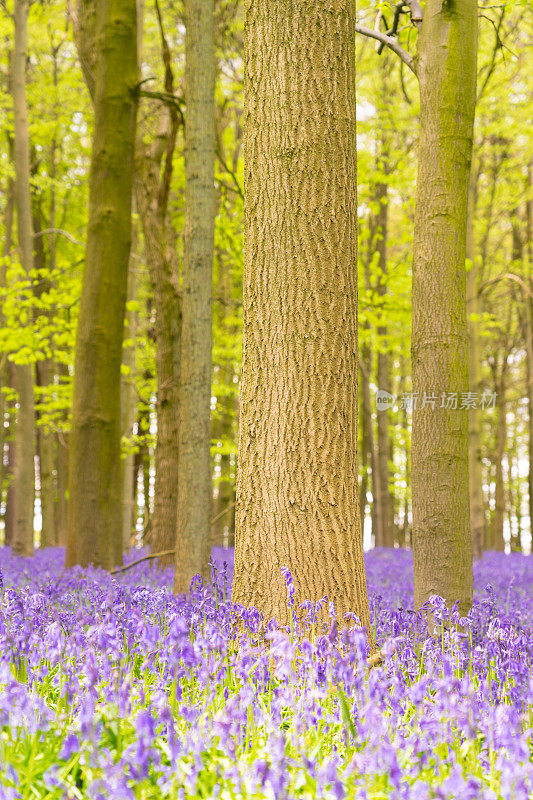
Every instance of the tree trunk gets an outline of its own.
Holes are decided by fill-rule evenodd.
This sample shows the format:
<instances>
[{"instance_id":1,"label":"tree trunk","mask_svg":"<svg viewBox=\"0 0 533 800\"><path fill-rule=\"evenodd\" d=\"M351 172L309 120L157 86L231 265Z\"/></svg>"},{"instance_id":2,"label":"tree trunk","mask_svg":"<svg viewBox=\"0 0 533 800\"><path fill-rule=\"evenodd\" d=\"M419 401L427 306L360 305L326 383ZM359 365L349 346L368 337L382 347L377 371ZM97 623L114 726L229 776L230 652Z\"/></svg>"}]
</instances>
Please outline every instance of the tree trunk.
<instances>
[{"instance_id":1,"label":"tree trunk","mask_svg":"<svg viewBox=\"0 0 533 800\"><path fill-rule=\"evenodd\" d=\"M215 207L214 176L215 141L214 116L215 61L214 42L214 0L185 0L186 41L185 93L187 108L185 139L186 202L182 299L182 334L180 391L178 502L178 531L176 547L174 589L178 593L186 593L195 574L200 573L205 580L209 580L210 571L208 565L210 551L212 490L211 486L210 417L212 357L212 284Z\"/></svg>"},{"instance_id":2,"label":"tree trunk","mask_svg":"<svg viewBox=\"0 0 533 800\"><path fill-rule=\"evenodd\" d=\"M372 480L372 497L371 516L372 534L374 547L383 546L383 535L381 525L381 510L378 500L380 489L380 481L372 418L370 388L369 381L372 362L369 346L364 346L361 350L361 406L365 421L365 429Z\"/></svg>"},{"instance_id":3,"label":"tree trunk","mask_svg":"<svg viewBox=\"0 0 533 800\"><path fill-rule=\"evenodd\" d=\"M478 400L481 388L480 373L481 362L479 348L479 322L478 277L474 238L474 223L477 194L477 174L472 166L469 182L468 209L466 241L467 276L466 281L469 344L469 391L476 394ZM482 556L484 536L484 517L482 487L482 461L480 439L480 412L477 401L475 407L469 409L469 472L470 518L473 556L476 560Z\"/></svg>"},{"instance_id":4,"label":"tree trunk","mask_svg":"<svg viewBox=\"0 0 533 800\"><path fill-rule=\"evenodd\" d=\"M493 546L496 551L504 551L505 547L504 536L505 494L503 467L503 459L505 454L507 429L506 421L505 381L507 360L505 358L499 378L495 385L495 390L497 394L497 425L496 442L495 465L496 469L495 482L495 500Z\"/></svg>"},{"instance_id":5,"label":"tree trunk","mask_svg":"<svg viewBox=\"0 0 533 800\"><path fill-rule=\"evenodd\" d=\"M41 413L36 410L37 431L37 449L39 468L39 493L41 517L40 547L56 546L57 542L55 522L56 484L54 472L56 438L51 430L41 424ZM41 212L38 198L33 197L33 228L35 232L33 267L38 270L41 278L34 290L35 296L39 298L52 287L47 276L47 263L42 235ZM52 359L47 358L36 363L36 384L40 390L48 388L53 383L55 370ZM55 227L53 219L50 219L48 227ZM50 322L52 322L52 315L48 315ZM38 398L42 403L42 395ZM53 264L48 264L50 270Z\"/></svg>"},{"instance_id":6,"label":"tree trunk","mask_svg":"<svg viewBox=\"0 0 533 800\"><path fill-rule=\"evenodd\" d=\"M70 440L68 534L66 566L91 563L106 568L122 563L120 454L120 374L131 233L131 204L138 74L137 53L136 5L134 0L98 0L96 15L96 59L94 99L95 117L89 193L89 217L86 254L76 345L72 422Z\"/></svg>"},{"instance_id":7,"label":"tree trunk","mask_svg":"<svg viewBox=\"0 0 533 800\"><path fill-rule=\"evenodd\" d=\"M357 227L355 81L355 6L352 2L325 0L311 5L298 0L290 4L247 3L245 26L245 191L244 336L238 469L235 568L232 601L259 608L267 622L274 616L281 626L290 622L283 568L288 567L295 581L295 610L306 597L314 602L325 596L335 604L341 628L350 624L342 614L354 611L371 635L359 513L357 459ZM327 604L317 615L318 625L329 620Z\"/></svg>"},{"instance_id":8,"label":"tree trunk","mask_svg":"<svg viewBox=\"0 0 533 800\"><path fill-rule=\"evenodd\" d=\"M126 322L125 335L127 342L123 349L123 364L127 372L121 376L121 435L127 438L131 437L136 416L135 387L135 345L137 322L137 312L133 309L129 309L126 315ZM121 459L122 528L122 549L126 552L130 547L132 534L134 530L134 512L135 500L133 490L133 478L134 460L133 453L127 452ZM130 255L127 289L127 302L136 302L137 284L136 266Z\"/></svg>"},{"instance_id":9,"label":"tree trunk","mask_svg":"<svg viewBox=\"0 0 533 800\"><path fill-rule=\"evenodd\" d=\"M58 433L57 438L56 456L57 482L56 531L57 529L57 544L66 548L67 540L68 515L67 502L68 480L68 434Z\"/></svg>"},{"instance_id":10,"label":"tree trunk","mask_svg":"<svg viewBox=\"0 0 533 800\"><path fill-rule=\"evenodd\" d=\"M439 0L427 0L419 39L418 70L420 84L421 118L415 219L412 309L412 360L413 392L419 396L413 413L412 444L412 497L415 607L419 608L433 593L442 596L450 607L458 599L460 612L465 615L472 604L473 580L469 501L468 456L468 413L466 409L440 408L442 393L468 391L468 353L465 264L467 202L476 90L477 8L475 0L459 0L443 3ZM435 409L428 401L423 408L423 394L436 396Z\"/></svg>"},{"instance_id":11,"label":"tree trunk","mask_svg":"<svg viewBox=\"0 0 533 800\"><path fill-rule=\"evenodd\" d=\"M179 276L176 252L171 245L169 233L170 223L167 217L167 204L168 190L161 191L162 180L169 181L171 173L162 179L160 175L163 150L167 152L167 164L172 157L177 129L176 120L165 111L161 115L158 135L151 148L140 148L137 160L136 198L143 228L145 251L153 293L155 312L155 322L157 393L156 405L157 423L157 436L155 459L154 511L151 522L150 539L152 552L161 552L175 548L177 525L179 441L178 427L180 410L179 406L181 325L181 299L179 287ZM174 556L168 555L158 560L161 566L174 564Z\"/></svg>"},{"instance_id":12,"label":"tree trunk","mask_svg":"<svg viewBox=\"0 0 533 800\"><path fill-rule=\"evenodd\" d=\"M380 516L382 528L382 547L394 547L394 534L390 519L393 515L392 502L390 486L390 467L389 463L390 449L389 422L389 409L377 412L377 427L379 483L380 492L376 499L380 507ZM377 283L377 294L382 299L387 293L386 279L387 268L388 187L386 183L379 183L376 187L376 200L378 208L374 237L374 241L379 255L379 275ZM389 362L389 354L387 350L387 325L380 324L378 328L378 334L380 345L377 358L377 377L378 389L391 392ZM378 164L378 169L386 169L386 164ZM381 312L382 320L385 314L382 308Z\"/></svg>"},{"instance_id":13,"label":"tree trunk","mask_svg":"<svg viewBox=\"0 0 533 800\"><path fill-rule=\"evenodd\" d=\"M28 24L29 0L15 0L14 11L15 35L12 62L12 83L14 126L15 191L17 214L17 228L20 259L24 271L28 277L33 267L33 233L30 192L30 153L25 80L28 49ZM18 409L14 437L14 467L13 478L14 524L12 547L14 553L27 556L33 554L34 520L34 485L35 425L33 368L30 364L14 365L14 384L18 397Z\"/></svg>"},{"instance_id":14,"label":"tree trunk","mask_svg":"<svg viewBox=\"0 0 533 800\"><path fill-rule=\"evenodd\" d=\"M5 426L6 416L9 410L3 389L9 388L9 366L6 359L2 357L0 365L0 507L3 503L4 493L6 489L6 512L4 516L4 544L6 539L7 529L7 480L11 478L9 469L4 467L4 453L7 447L10 451L11 447L8 430ZM9 176L4 192L5 202L3 218L4 241L2 251L3 259L0 260L0 287L4 288L6 284L6 266L12 247L12 241L15 201L15 189L13 177ZM13 162L13 142L11 136L8 141L10 161ZM0 325L4 325L2 310L0 306ZM12 418L10 414L10 428Z\"/></svg>"}]
</instances>

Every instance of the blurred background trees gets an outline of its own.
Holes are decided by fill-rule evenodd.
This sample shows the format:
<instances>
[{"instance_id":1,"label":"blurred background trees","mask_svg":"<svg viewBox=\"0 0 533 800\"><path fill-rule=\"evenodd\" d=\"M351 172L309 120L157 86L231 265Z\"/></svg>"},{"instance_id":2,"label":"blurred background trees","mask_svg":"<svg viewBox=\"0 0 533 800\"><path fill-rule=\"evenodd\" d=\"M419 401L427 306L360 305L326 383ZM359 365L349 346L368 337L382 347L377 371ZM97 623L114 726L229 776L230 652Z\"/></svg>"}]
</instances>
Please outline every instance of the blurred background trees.
<instances>
[{"instance_id":1,"label":"blurred background trees","mask_svg":"<svg viewBox=\"0 0 533 800\"><path fill-rule=\"evenodd\" d=\"M24 538L19 503L34 504L35 545L66 544L67 467L70 440L75 331L78 323L88 221L88 190L94 116L72 33L77 9L52 0L28 6L28 56L22 64L28 109L29 192L33 246L29 257L17 208L15 76L20 74L13 1L0 7L0 296L1 466L0 543L14 544ZM479 475L470 491L474 554L484 549L530 550L533 431L533 301L532 293L533 161L530 132L533 19L526 3L495 4L479 3L479 43L474 155L470 181L467 251L468 334L471 354L469 388L477 403L469 408L470 475ZM159 487L176 485L175 412L179 387L179 325L185 238L185 135L187 123L184 8L163 0L158 5L144 2L132 235L122 369L122 527L124 544L147 544L166 552L176 510L172 492ZM357 71L359 237L359 477L365 546L411 546L411 280L419 111L417 79L404 63L386 49L378 56L374 41L359 35L356 49ZM216 0L214 11L215 61L215 216L213 270L210 511L212 543L232 546L234 539L234 508L241 351L243 239L243 5L233 0ZM29 489L17 490L17 477L29 462L22 438L31 387L35 396L32 426L33 471ZM404 18L396 39L407 52L415 53L416 32ZM362 0L357 9L359 24L374 28L377 6ZM376 410L376 390L384 389L394 397L387 411ZM31 376L33 385L21 390L20 375ZM394 8L384 4L385 21L390 26Z\"/></svg>"}]
</instances>

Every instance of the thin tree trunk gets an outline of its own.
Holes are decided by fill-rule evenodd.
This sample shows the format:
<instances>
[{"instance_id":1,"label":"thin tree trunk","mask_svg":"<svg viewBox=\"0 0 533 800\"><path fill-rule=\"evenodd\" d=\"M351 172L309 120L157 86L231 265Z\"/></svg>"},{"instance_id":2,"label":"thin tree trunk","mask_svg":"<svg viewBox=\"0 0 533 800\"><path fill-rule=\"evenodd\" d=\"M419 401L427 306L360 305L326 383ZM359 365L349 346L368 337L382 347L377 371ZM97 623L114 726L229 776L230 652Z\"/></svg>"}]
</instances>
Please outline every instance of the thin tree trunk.
<instances>
[{"instance_id":1,"label":"thin tree trunk","mask_svg":"<svg viewBox=\"0 0 533 800\"><path fill-rule=\"evenodd\" d=\"M94 102L95 114L89 197L89 218L85 265L76 344L72 423L70 439L68 534L66 566L91 563L107 568L122 563L120 452L120 374L131 233L131 205L138 78L136 12L135 0L98 0L96 8L96 47Z\"/></svg>"},{"instance_id":2,"label":"thin tree trunk","mask_svg":"<svg viewBox=\"0 0 533 800\"><path fill-rule=\"evenodd\" d=\"M314 602L325 596L335 604L341 628L349 624L342 614L354 611L371 635L359 511L357 459L357 232L355 84L355 5L347 0L266 5L255 0L247 4L245 24L245 203L244 336L238 467L235 567L232 601L259 608L267 623L273 616L282 626L291 622L282 567L288 567L295 581L295 611L306 597ZM317 625L328 621L327 605L318 613Z\"/></svg>"},{"instance_id":3,"label":"thin tree trunk","mask_svg":"<svg viewBox=\"0 0 533 800\"><path fill-rule=\"evenodd\" d=\"M361 351L361 405L365 420L365 427L367 438L370 465L372 480L372 497L371 514L372 534L374 541L374 547L383 547L383 535L381 525L381 509L378 500L380 488L380 480L371 409L371 400L369 379L372 361L369 346L364 346Z\"/></svg>"},{"instance_id":4,"label":"thin tree trunk","mask_svg":"<svg viewBox=\"0 0 533 800\"><path fill-rule=\"evenodd\" d=\"M380 516L382 528L382 546L391 548L394 544L394 534L390 519L393 515L390 481L390 466L389 462L390 452L389 417L389 409L377 412L377 442L379 481L379 494L377 498L380 508ZM375 245L379 255L379 277L377 283L377 290L379 298L384 298L387 292L386 278L387 272L387 238L388 216L388 187L386 183L379 183L376 187L376 200L378 208L374 238ZM391 392L389 361L389 354L387 350L387 325L379 324L378 333L381 348L378 352L377 361L377 377L378 389ZM378 164L379 169L386 169L386 164ZM381 314L382 320L386 313L382 310Z\"/></svg>"},{"instance_id":5,"label":"thin tree trunk","mask_svg":"<svg viewBox=\"0 0 533 800\"><path fill-rule=\"evenodd\" d=\"M68 514L67 503L68 479L68 434L64 433L57 433L56 459L57 479L57 495L56 518L57 542L59 546L66 547L67 541Z\"/></svg>"},{"instance_id":6,"label":"thin tree trunk","mask_svg":"<svg viewBox=\"0 0 533 800\"><path fill-rule=\"evenodd\" d=\"M505 357L498 380L495 384L495 390L498 394L497 401L497 422L495 464L496 471L495 480L495 500L494 523L493 546L496 551L501 551L505 550L504 533L505 499L505 493L503 469L503 459L505 455L507 430L506 418L505 382L507 361Z\"/></svg>"},{"instance_id":7,"label":"thin tree trunk","mask_svg":"<svg viewBox=\"0 0 533 800\"><path fill-rule=\"evenodd\" d=\"M137 162L136 197L144 233L145 251L154 298L155 322L157 393L156 405L157 423L157 438L155 456L154 512L151 523L150 539L152 552L164 552L175 548L177 526L179 439L179 405L181 325L181 299L179 287L179 275L176 254L169 241L170 222L167 218L167 199L171 173L165 170L164 178L160 177L162 154L166 151L166 163L170 166L177 130L177 120L165 111L161 116L158 136L151 149L139 147ZM171 554L157 560L162 567L171 564L175 561ZM162 182L167 188L162 192Z\"/></svg>"},{"instance_id":8,"label":"thin tree trunk","mask_svg":"<svg viewBox=\"0 0 533 800\"><path fill-rule=\"evenodd\" d=\"M40 548L57 545L55 522L56 486L54 469L55 465L55 449L56 439L52 431L41 424L41 413L36 411L37 429L37 449L39 468L39 480L40 488L39 492L41 519ZM36 236L34 244L34 255L33 264L41 277L34 291L37 298L51 289L50 281L47 275L47 263L42 235L41 214L38 199L34 197L33 226ZM41 390L46 389L53 383L55 370L52 359L47 358L36 363L36 385ZM49 220L48 228L54 227L54 220Z\"/></svg>"},{"instance_id":9,"label":"thin tree trunk","mask_svg":"<svg viewBox=\"0 0 533 800\"><path fill-rule=\"evenodd\" d=\"M469 182L468 211L466 241L466 257L468 264L466 283L469 344L469 391L476 394L476 406L468 410L469 420L469 472L470 518L473 556L476 560L482 556L484 535L484 517L482 487L482 461L480 439L480 412L477 401L479 397L481 387L480 374L479 326L478 277L474 238L474 223L477 195L477 172L472 164Z\"/></svg>"},{"instance_id":10,"label":"thin tree trunk","mask_svg":"<svg viewBox=\"0 0 533 800\"><path fill-rule=\"evenodd\" d=\"M472 548L470 525L468 465L468 413L466 409L448 409L440 407L442 393L468 391L468 353L465 260L467 205L476 91L477 9L475 0L456 0L453 4L427 0L419 39L418 72L420 84L420 137L415 219L412 309L412 362L413 390L419 399L413 411L412 446L412 492L415 607L419 608L433 593L442 596L450 607L458 599L460 613L465 615L471 606L473 589ZM423 403L424 394L436 396L435 407Z\"/></svg>"},{"instance_id":11,"label":"thin tree trunk","mask_svg":"<svg viewBox=\"0 0 533 800\"><path fill-rule=\"evenodd\" d=\"M129 439L132 435L136 414L135 389L135 345L137 322L137 313L135 309L128 309L126 315L126 321L125 336L128 343L123 349L123 363L128 373L121 375L121 435ZM129 452L121 458L122 514L122 547L124 551L129 549L134 528L134 512L135 500L133 492L133 480L134 458L133 453ZM130 254L127 290L127 301L134 303L137 295L137 281L136 266Z\"/></svg>"},{"instance_id":12,"label":"thin tree trunk","mask_svg":"<svg viewBox=\"0 0 533 800\"><path fill-rule=\"evenodd\" d=\"M187 111L185 138L186 203L182 297L182 334L180 392L178 500L178 531L176 547L174 589L178 593L188 592L192 577L199 572L207 582L210 576L209 561L211 531L211 465L210 416L212 360L212 280L214 244L215 197L214 186L215 130L214 99L215 77L214 26L214 0L185 0L186 44L185 88Z\"/></svg>"},{"instance_id":13,"label":"thin tree trunk","mask_svg":"<svg viewBox=\"0 0 533 800\"><path fill-rule=\"evenodd\" d=\"M9 429L5 427L5 421L8 409L3 389L9 388L9 367L6 359L2 358L0 366L0 507L3 501L7 480L11 478L9 469L4 468L4 451L12 446L9 440ZM15 201L15 188L13 179L10 175L7 181L7 185L5 189L5 202L3 218L4 241L2 251L3 258L0 262L0 287L4 288L6 284L6 263L12 248L12 241ZM13 160L13 142L11 136L8 141L10 158L11 163ZM7 496L6 490L6 513L4 517L4 539L6 538ZM0 325L4 324L2 310L0 306ZM10 429L12 418L10 414Z\"/></svg>"},{"instance_id":14,"label":"thin tree trunk","mask_svg":"<svg viewBox=\"0 0 533 800\"><path fill-rule=\"evenodd\" d=\"M33 267L33 233L30 192L30 152L26 94L26 66L28 51L28 26L29 0L15 0L14 11L15 33L12 61L12 86L14 121L15 190L17 214L17 230L20 259L24 272L28 277ZM14 553L27 556L33 554L34 520L34 486L35 425L33 368L30 364L14 365L14 387L18 396L18 408L14 438L14 468L13 477L14 525L12 547Z\"/></svg>"}]
</instances>

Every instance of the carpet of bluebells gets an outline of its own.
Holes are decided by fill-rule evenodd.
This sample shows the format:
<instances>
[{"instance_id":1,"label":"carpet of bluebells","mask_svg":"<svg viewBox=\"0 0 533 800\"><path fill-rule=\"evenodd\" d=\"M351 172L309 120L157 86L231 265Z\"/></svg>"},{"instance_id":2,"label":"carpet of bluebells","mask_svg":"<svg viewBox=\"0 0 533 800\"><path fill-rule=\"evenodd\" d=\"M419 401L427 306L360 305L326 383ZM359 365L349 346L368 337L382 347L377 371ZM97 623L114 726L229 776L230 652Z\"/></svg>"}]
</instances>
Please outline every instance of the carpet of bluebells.
<instances>
[{"instance_id":1,"label":"carpet of bluebells","mask_svg":"<svg viewBox=\"0 0 533 800\"><path fill-rule=\"evenodd\" d=\"M29 799L223 798L228 800L308 798L374 800L446 800L527 800L533 796L532 702L533 696L533 556L487 553L475 567L475 605L457 629L445 625L447 613L440 598L431 598L437 620L442 619L441 634L428 637L424 614L412 611L412 558L410 552L375 550L365 555L373 626L377 642L384 645L384 664L368 668L366 639L352 618L351 629L339 635L335 624L322 636L315 631L313 607L308 603L306 623L290 632L262 622L256 610L231 604L232 551L213 549L214 591L194 579L189 597L172 595L170 570L159 571L150 560L114 576L95 569L63 570L61 549L38 551L33 559L14 558L8 549L0 549L0 800ZM285 572L289 603L293 592L291 575ZM132 550L125 559L129 563L144 553Z\"/></svg>"}]
</instances>

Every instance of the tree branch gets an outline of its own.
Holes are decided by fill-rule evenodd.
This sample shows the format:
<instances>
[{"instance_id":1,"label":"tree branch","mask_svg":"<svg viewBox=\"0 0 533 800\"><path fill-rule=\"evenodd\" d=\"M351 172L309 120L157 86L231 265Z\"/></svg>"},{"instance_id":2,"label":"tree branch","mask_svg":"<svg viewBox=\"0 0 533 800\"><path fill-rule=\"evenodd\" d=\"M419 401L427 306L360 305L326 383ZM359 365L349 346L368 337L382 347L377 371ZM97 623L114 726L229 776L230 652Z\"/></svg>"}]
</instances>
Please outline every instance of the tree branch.
<instances>
[{"instance_id":1,"label":"tree branch","mask_svg":"<svg viewBox=\"0 0 533 800\"><path fill-rule=\"evenodd\" d=\"M412 56L399 45L395 39L384 33L356 24L356 32L381 42L397 55L415 75L417 74L414 60Z\"/></svg>"}]
</instances>

